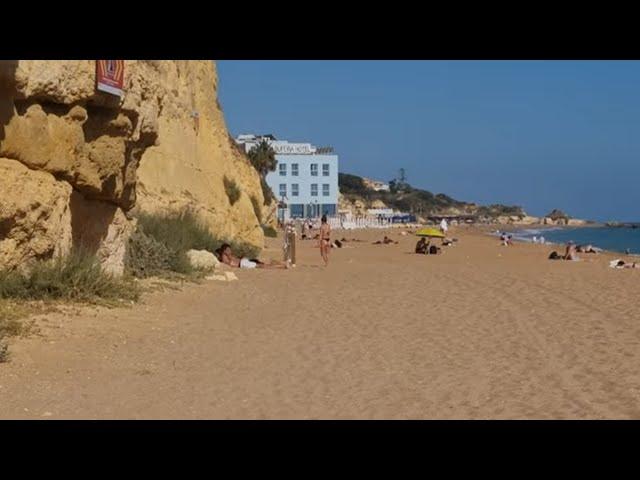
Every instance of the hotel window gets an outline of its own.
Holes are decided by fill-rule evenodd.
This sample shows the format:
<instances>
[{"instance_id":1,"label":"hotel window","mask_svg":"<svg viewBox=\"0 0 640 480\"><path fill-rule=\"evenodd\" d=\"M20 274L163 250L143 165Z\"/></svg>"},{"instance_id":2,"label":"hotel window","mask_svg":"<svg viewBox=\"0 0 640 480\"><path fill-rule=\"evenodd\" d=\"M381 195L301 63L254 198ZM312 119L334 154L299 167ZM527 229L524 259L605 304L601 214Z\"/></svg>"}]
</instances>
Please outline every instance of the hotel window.
<instances>
[{"instance_id":1,"label":"hotel window","mask_svg":"<svg viewBox=\"0 0 640 480\"><path fill-rule=\"evenodd\" d=\"M304 216L304 205L300 204L294 204L290 206L291 217L296 218L300 218Z\"/></svg>"},{"instance_id":2,"label":"hotel window","mask_svg":"<svg viewBox=\"0 0 640 480\"><path fill-rule=\"evenodd\" d=\"M298 171L298 165L297 163L293 163L292 165L291 163L291 175L294 176L298 176L299 172Z\"/></svg>"},{"instance_id":3,"label":"hotel window","mask_svg":"<svg viewBox=\"0 0 640 480\"><path fill-rule=\"evenodd\" d=\"M286 164L282 163L280 163L279 166L279 175L282 176L286 176Z\"/></svg>"},{"instance_id":4,"label":"hotel window","mask_svg":"<svg viewBox=\"0 0 640 480\"><path fill-rule=\"evenodd\" d=\"M280 184L279 187L279 191L280 197L286 197L287 193L287 191L286 184Z\"/></svg>"},{"instance_id":5,"label":"hotel window","mask_svg":"<svg viewBox=\"0 0 640 480\"><path fill-rule=\"evenodd\" d=\"M330 194L330 185L328 184L323 184L323 196L329 196Z\"/></svg>"},{"instance_id":6,"label":"hotel window","mask_svg":"<svg viewBox=\"0 0 640 480\"><path fill-rule=\"evenodd\" d=\"M328 164L323 164L322 168L323 174L323 176L328 176L331 174L329 173L330 165Z\"/></svg>"},{"instance_id":7,"label":"hotel window","mask_svg":"<svg viewBox=\"0 0 640 480\"><path fill-rule=\"evenodd\" d=\"M297 184L292 184L291 187L291 193L293 197L297 197L299 194L299 185Z\"/></svg>"},{"instance_id":8,"label":"hotel window","mask_svg":"<svg viewBox=\"0 0 640 480\"><path fill-rule=\"evenodd\" d=\"M318 196L318 185L316 184L311 184L311 196Z\"/></svg>"},{"instance_id":9,"label":"hotel window","mask_svg":"<svg viewBox=\"0 0 640 480\"><path fill-rule=\"evenodd\" d=\"M311 164L311 176L318 176L318 164Z\"/></svg>"}]
</instances>

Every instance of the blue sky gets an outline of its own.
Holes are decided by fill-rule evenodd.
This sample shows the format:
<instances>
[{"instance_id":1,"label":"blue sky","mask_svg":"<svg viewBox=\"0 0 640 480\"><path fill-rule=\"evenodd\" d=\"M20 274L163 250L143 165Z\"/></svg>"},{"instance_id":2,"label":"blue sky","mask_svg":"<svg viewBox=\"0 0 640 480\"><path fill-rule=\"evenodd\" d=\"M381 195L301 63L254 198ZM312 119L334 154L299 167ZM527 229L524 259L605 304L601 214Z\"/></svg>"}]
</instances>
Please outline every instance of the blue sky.
<instances>
[{"instance_id":1,"label":"blue sky","mask_svg":"<svg viewBox=\"0 0 640 480\"><path fill-rule=\"evenodd\" d=\"M218 61L220 101L231 133L273 133L277 138L333 146L339 155L341 171L384 180L392 179L403 166L410 184L465 201L522 205L530 214L540 215L558 207L575 217L605 220L640 221L640 61L235 61Z\"/></svg>"}]
</instances>

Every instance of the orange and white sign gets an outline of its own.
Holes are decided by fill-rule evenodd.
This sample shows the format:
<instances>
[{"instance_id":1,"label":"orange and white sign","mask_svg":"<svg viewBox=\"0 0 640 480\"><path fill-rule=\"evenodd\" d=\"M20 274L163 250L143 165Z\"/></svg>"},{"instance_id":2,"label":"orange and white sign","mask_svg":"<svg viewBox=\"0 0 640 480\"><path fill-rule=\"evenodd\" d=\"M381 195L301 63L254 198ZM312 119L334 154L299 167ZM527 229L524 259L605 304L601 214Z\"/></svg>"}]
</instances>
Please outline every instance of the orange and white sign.
<instances>
[{"instance_id":1,"label":"orange and white sign","mask_svg":"<svg viewBox=\"0 0 640 480\"><path fill-rule=\"evenodd\" d=\"M109 93L121 97L123 96L124 76L124 60L96 60L96 72L97 90Z\"/></svg>"}]
</instances>

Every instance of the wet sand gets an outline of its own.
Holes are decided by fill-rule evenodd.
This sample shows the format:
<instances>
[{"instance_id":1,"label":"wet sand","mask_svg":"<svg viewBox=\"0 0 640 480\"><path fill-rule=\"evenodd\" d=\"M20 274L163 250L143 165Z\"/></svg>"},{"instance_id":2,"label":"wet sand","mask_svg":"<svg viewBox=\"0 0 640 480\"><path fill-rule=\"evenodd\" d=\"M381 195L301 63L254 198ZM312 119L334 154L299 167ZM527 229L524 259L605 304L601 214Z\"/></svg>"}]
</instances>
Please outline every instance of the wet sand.
<instances>
[{"instance_id":1,"label":"wet sand","mask_svg":"<svg viewBox=\"0 0 640 480\"><path fill-rule=\"evenodd\" d=\"M290 271L235 271L240 281L228 283L210 282L145 295L141 303L126 309L83 308L75 315L54 314L36 320L41 334L11 341L12 362L0 365L0 418L215 418L423 419L464 418L640 418L640 270L610 270L608 261L619 256L582 254L583 262L547 261L548 252L557 247L521 244L508 248L472 229L458 228L450 232L461 241L438 256L412 255L416 239L393 231L334 232L338 237L361 238L367 242L345 244L353 248L333 249L329 268L323 268L315 241L298 242L298 267ZM270 240L265 256L279 257L279 240ZM399 245L370 245L386 233Z\"/></svg>"}]
</instances>

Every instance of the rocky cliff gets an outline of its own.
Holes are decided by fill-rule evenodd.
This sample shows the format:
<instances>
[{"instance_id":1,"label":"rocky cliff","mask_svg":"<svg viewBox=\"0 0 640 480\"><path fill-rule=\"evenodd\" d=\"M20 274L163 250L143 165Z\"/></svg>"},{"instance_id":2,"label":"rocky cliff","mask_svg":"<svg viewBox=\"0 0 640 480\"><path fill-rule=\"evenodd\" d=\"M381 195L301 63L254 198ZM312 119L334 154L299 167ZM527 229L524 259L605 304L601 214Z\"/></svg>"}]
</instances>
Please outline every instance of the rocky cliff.
<instances>
[{"instance_id":1,"label":"rocky cliff","mask_svg":"<svg viewBox=\"0 0 640 480\"><path fill-rule=\"evenodd\" d=\"M264 237L257 214L266 218L269 212L263 205L264 201L258 173L249 163L244 153L238 150L229 135L217 97L217 77L214 64L210 61L177 61L166 63L166 96L161 103L161 110L158 117L158 142L143 153L138 172L138 198L137 209L150 212L190 210L209 226L216 235L226 238L238 238L250 244L263 247ZM241 191L240 198L232 204L225 190L224 177L238 185ZM259 207L259 212L254 212L254 204Z\"/></svg>"},{"instance_id":2,"label":"rocky cliff","mask_svg":"<svg viewBox=\"0 0 640 480\"><path fill-rule=\"evenodd\" d=\"M259 177L243 156L232 147L216 97L217 81L214 64L210 61L125 61L125 95L121 98L95 90L95 61L0 61L0 253L0 267L20 267L35 259L44 259L67 252L74 246L82 246L96 253L109 271L120 274L123 270L126 241L135 224L130 212L135 208L149 211L190 208L219 236L242 236L245 241L261 247L263 239L251 197L257 205L263 205ZM222 181L225 176L240 188L240 198L231 206Z\"/></svg>"}]
</instances>

